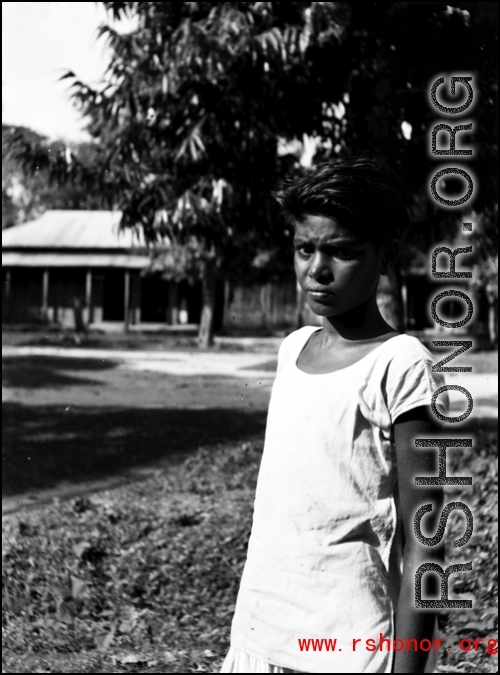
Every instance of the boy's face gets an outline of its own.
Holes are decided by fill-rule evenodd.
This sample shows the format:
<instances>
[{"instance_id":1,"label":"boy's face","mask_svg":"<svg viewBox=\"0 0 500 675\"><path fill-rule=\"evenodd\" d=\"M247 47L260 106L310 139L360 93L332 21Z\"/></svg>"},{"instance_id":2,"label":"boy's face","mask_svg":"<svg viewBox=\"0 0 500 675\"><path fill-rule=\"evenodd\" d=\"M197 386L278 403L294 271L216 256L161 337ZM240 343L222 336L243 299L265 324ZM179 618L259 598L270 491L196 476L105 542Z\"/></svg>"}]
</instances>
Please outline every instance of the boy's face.
<instances>
[{"instance_id":1,"label":"boy's face","mask_svg":"<svg viewBox=\"0 0 500 675\"><path fill-rule=\"evenodd\" d=\"M376 246L373 242L357 243L354 235L345 227L327 216L305 216L303 221L296 223L294 240L295 254L295 269L299 283L313 312L319 316L328 317L339 316L369 301L376 302L376 293L385 250Z\"/></svg>"}]
</instances>

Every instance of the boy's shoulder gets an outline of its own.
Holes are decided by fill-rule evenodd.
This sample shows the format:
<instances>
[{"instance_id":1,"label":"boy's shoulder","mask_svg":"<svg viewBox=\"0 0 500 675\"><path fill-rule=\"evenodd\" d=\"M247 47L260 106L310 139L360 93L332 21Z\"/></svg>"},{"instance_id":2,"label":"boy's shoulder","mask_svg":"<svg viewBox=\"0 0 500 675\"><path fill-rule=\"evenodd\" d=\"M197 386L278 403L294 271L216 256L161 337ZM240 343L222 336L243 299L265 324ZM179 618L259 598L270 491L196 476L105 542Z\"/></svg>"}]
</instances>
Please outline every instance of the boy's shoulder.
<instances>
[{"instance_id":1,"label":"boy's shoulder","mask_svg":"<svg viewBox=\"0 0 500 675\"><path fill-rule=\"evenodd\" d=\"M416 337L403 333L388 341L383 345L386 349L381 349L378 360L378 366L388 373L389 377L420 377L424 376L428 378L432 376L432 367L435 363L436 359L423 342Z\"/></svg>"},{"instance_id":2,"label":"boy's shoulder","mask_svg":"<svg viewBox=\"0 0 500 675\"><path fill-rule=\"evenodd\" d=\"M280 350L283 346L286 350L286 348L304 341L313 333L320 330L321 326L305 326L293 331L286 336L281 344Z\"/></svg>"},{"instance_id":3,"label":"boy's shoulder","mask_svg":"<svg viewBox=\"0 0 500 675\"><path fill-rule=\"evenodd\" d=\"M321 326L315 326L307 325L295 330L290 333L285 337L284 341L292 341L304 336L312 333L321 329Z\"/></svg>"},{"instance_id":4,"label":"boy's shoulder","mask_svg":"<svg viewBox=\"0 0 500 675\"><path fill-rule=\"evenodd\" d=\"M431 353L421 340L414 336L404 333L402 333L392 340L386 342L391 343L392 350L394 354L405 356L409 358L419 357L425 360L431 359L433 358Z\"/></svg>"},{"instance_id":5,"label":"boy's shoulder","mask_svg":"<svg viewBox=\"0 0 500 675\"><path fill-rule=\"evenodd\" d=\"M401 333L390 338L380 344L378 348L373 351L374 360L379 366L383 364L394 367L419 363L425 363L427 366L434 358L426 346L417 338L411 335L405 333Z\"/></svg>"},{"instance_id":6,"label":"boy's shoulder","mask_svg":"<svg viewBox=\"0 0 500 675\"><path fill-rule=\"evenodd\" d=\"M282 342L279 349L279 361L281 362L294 353L298 349L304 346L305 343L312 333L320 329L320 326L303 326L287 335Z\"/></svg>"}]
</instances>

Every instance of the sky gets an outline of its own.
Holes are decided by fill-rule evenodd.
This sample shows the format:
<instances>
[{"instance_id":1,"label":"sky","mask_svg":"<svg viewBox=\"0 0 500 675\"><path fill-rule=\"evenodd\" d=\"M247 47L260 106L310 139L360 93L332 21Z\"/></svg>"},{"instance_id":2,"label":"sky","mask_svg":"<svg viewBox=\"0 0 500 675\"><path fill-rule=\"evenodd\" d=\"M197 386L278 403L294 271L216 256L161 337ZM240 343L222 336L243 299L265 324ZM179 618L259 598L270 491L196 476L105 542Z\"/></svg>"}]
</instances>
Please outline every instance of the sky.
<instances>
[{"instance_id":1,"label":"sky","mask_svg":"<svg viewBox=\"0 0 500 675\"><path fill-rule=\"evenodd\" d=\"M63 139L69 141L80 141L89 138L84 130L84 120L70 101L68 90L68 81L59 81L60 76L67 70L71 70L83 81L90 84L97 82L104 72L107 64L105 43L102 39L97 41L97 27L106 17L100 3L90 2L2 2L2 123L26 126L52 139Z\"/></svg>"}]
</instances>

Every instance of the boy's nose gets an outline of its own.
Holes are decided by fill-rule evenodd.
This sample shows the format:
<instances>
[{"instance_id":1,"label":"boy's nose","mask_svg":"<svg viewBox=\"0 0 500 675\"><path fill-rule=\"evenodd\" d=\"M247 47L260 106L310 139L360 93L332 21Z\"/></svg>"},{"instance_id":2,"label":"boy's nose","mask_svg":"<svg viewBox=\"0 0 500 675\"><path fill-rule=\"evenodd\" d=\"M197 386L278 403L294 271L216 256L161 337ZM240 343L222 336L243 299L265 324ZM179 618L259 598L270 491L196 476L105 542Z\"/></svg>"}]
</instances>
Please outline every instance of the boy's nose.
<instances>
[{"instance_id":1,"label":"boy's nose","mask_svg":"<svg viewBox=\"0 0 500 675\"><path fill-rule=\"evenodd\" d=\"M318 252L313 258L310 265L308 273L311 278L318 280L321 278L328 278L330 281L333 277L333 274L324 256Z\"/></svg>"}]
</instances>

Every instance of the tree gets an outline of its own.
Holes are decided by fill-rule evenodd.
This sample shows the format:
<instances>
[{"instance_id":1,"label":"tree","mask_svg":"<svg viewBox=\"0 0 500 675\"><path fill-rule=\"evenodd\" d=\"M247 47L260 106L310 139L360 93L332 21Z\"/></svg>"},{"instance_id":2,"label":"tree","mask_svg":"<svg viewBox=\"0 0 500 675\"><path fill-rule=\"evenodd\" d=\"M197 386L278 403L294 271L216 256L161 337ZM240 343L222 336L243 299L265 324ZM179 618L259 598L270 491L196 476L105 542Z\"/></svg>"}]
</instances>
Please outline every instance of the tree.
<instances>
[{"instance_id":1,"label":"tree","mask_svg":"<svg viewBox=\"0 0 500 675\"><path fill-rule=\"evenodd\" d=\"M2 124L2 230L37 217L47 209L93 210L109 207L100 191L87 188L94 183L94 175L98 165L98 150L92 143L82 143L69 145L60 141L52 142L28 128ZM73 304L76 337L85 331L82 313L82 298L74 296Z\"/></svg>"},{"instance_id":2,"label":"tree","mask_svg":"<svg viewBox=\"0 0 500 675\"><path fill-rule=\"evenodd\" d=\"M47 209L100 209L108 207L100 191L88 190L89 180L98 165L98 151L94 144L90 143L67 144L60 141L51 141L28 128L2 124L2 229L35 218Z\"/></svg>"},{"instance_id":3,"label":"tree","mask_svg":"<svg viewBox=\"0 0 500 675\"><path fill-rule=\"evenodd\" d=\"M7 228L36 216L38 212L37 204L40 194L45 186L45 182L41 175L26 174L23 170L21 161L17 160L11 153L13 136L24 137L29 145L43 142L43 137L26 128L2 125L2 229Z\"/></svg>"},{"instance_id":4,"label":"tree","mask_svg":"<svg viewBox=\"0 0 500 675\"><path fill-rule=\"evenodd\" d=\"M199 342L206 346L211 340L216 277L240 272L231 263L236 260L249 262L256 253L270 244L272 232L270 193L280 175L277 151L278 139L320 131L327 70L324 64L336 51L346 5L338 3L267 3L109 2L103 4L116 19L126 14L136 18L137 28L125 35L107 25L101 29L113 54L103 85L98 89L90 88L68 72L75 100L90 121L89 130L101 144L108 180L106 185L123 213L123 226L140 227L151 241L164 238L173 246L183 246L196 239L203 286L203 307ZM335 86L329 88L327 98L335 100L342 94Z\"/></svg>"}]
</instances>

